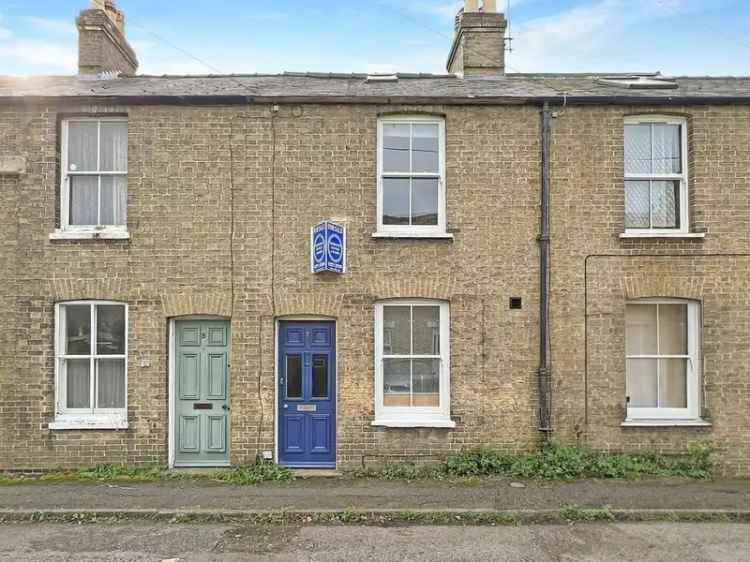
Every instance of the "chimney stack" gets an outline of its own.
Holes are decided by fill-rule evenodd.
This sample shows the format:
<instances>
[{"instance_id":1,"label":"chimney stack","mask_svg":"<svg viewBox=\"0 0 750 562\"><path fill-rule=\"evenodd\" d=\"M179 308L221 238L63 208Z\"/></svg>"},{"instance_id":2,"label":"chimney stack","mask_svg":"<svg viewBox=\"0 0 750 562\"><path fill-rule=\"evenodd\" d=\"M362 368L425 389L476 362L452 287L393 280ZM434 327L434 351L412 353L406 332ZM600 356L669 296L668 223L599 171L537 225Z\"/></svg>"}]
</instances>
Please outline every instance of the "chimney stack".
<instances>
[{"instance_id":1,"label":"chimney stack","mask_svg":"<svg viewBox=\"0 0 750 562\"><path fill-rule=\"evenodd\" d=\"M91 7L80 12L76 22L79 33L79 75L94 75L104 72L117 72L127 75L133 75L137 71L138 61L135 53L124 36L125 26L124 15L116 6L114 0L91 0Z\"/></svg>"},{"instance_id":2,"label":"chimney stack","mask_svg":"<svg viewBox=\"0 0 750 562\"><path fill-rule=\"evenodd\" d=\"M503 14L496 11L496 0L465 0L465 6L457 13L455 21L455 36L447 64L448 72L465 77L483 77L502 76L505 72L505 37L507 22Z\"/></svg>"}]
</instances>

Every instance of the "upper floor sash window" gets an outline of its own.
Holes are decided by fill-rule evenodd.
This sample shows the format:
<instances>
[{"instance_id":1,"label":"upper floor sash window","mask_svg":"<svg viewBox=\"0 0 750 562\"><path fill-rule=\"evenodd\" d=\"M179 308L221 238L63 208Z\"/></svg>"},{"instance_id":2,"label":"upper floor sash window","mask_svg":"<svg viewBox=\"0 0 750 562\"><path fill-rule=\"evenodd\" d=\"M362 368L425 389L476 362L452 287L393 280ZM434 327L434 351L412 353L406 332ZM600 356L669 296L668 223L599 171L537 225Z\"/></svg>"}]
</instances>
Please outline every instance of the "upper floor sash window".
<instances>
[{"instance_id":1,"label":"upper floor sash window","mask_svg":"<svg viewBox=\"0 0 750 562\"><path fill-rule=\"evenodd\" d=\"M65 120L62 125L61 222L62 229L71 231L126 230L127 216L128 132L128 124L126 118L109 117L105 118L74 118Z\"/></svg>"}]
</instances>

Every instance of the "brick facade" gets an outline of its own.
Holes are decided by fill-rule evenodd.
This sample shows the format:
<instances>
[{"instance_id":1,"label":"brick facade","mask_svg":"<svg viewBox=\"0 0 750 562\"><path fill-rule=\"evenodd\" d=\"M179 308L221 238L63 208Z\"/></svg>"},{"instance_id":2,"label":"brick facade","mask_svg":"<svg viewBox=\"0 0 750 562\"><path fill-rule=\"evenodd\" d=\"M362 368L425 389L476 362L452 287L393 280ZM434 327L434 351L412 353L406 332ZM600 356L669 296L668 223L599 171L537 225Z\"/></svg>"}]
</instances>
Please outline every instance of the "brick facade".
<instances>
[{"instance_id":1,"label":"brick facade","mask_svg":"<svg viewBox=\"0 0 750 562\"><path fill-rule=\"evenodd\" d=\"M403 107L400 111L445 115L448 132L447 152L448 218L455 240L375 240L375 145L377 116L393 106L284 106L274 115L267 106L239 108L155 107L106 108L113 113L127 112L129 120L129 240L51 241L47 238L56 226L58 121L65 113L100 112L95 106L2 111L3 122L29 132L6 150L24 154L33 165L4 192L4 226L14 244L3 246L14 266L3 311L14 328L3 372L3 468L34 469L88 465L98 461L138 463L167 462L167 328L170 317L208 313L232 319L232 463L251 462L258 450L274 449L274 318L311 313L338 320L338 456L340 464L359 464L365 455L434 455L469 445L487 444L514 450L531 450L540 442L535 427L535 390L537 299L534 289L538 272L536 243L539 151L538 112L535 108ZM452 319L452 413L457 429L373 429L373 305L379 298L422 297L449 300ZM54 418L53 303L64 300L106 298L130 303L128 408L128 431L52 431L46 426ZM348 270L344 276L309 274L309 227L329 216L349 225ZM524 297L523 310L507 310L510 295ZM14 201L19 191L28 203L18 208ZM257 251L269 241L273 240L273 251Z\"/></svg>"},{"instance_id":2,"label":"brick facade","mask_svg":"<svg viewBox=\"0 0 750 562\"><path fill-rule=\"evenodd\" d=\"M345 467L387 455L428 456L471 445L492 445L513 451L538 447L536 388L538 322L539 110L531 106L481 107L402 106L401 112L446 115L448 220L454 240L375 240L376 117L393 106L293 106L205 107L156 106L2 109L6 152L28 159L26 174L1 176L3 255L2 317L12 329L3 332L2 468L25 469L84 466L103 460L136 464L167 462L168 319L203 313L232 319L232 463L251 462L258 451L274 449L274 319L303 314L336 318L338 334L338 462ZM689 117L692 225L706 229L706 239L685 241L619 240L623 227L622 122L630 107L568 107L554 121L552 160L552 344L555 437L584 440L604 449L682 451L692 440L711 439L718 443L726 471L746 472L750 443L746 420L749 314L746 216L748 188L750 109L685 107L670 111ZM624 428L624 302L642 296L682 297L704 303L704 412L711 428ZM451 307L451 412L456 430L373 428L373 307L377 299L423 297L448 300ZM54 418L54 303L72 299L112 299L130 303L128 431L52 431L46 425ZM104 112L129 114L129 224L132 240L49 241L57 221L59 119L66 114ZM309 274L309 226L324 218L335 218L349 227L348 271L344 276ZM508 297L523 296L523 310L508 310Z\"/></svg>"}]
</instances>

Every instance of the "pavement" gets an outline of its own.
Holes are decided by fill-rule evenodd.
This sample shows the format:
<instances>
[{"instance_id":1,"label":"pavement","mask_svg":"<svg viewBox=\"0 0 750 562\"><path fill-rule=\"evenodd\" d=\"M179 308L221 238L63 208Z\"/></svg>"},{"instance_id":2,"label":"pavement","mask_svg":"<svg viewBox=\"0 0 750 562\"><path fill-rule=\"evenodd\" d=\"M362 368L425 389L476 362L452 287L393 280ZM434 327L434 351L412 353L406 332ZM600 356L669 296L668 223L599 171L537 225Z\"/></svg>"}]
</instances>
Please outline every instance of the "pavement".
<instances>
[{"instance_id":1,"label":"pavement","mask_svg":"<svg viewBox=\"0 0 750 562\"><path fill-rule=\"evenodd\" d=\"M254 486L234 486L203 480L182 480L148 483L97 482L93 483L39 483L0 485L0 520L3 514L60 510L88 511L92 510L144 512L150 510L197 512L289 511L314 512L324 510L370 510L431 511L458 510L519 511L558 510L562 507L574 505L586 508L606 507L617 510L669 510L750 511L750 480L724 480L702 481L679 479L656 479L629 481L588 479L570 482L525 482L496 478L452 482L438 481L422 481L410 482L338 478L297 480L291 483L270 483Z\"/></svg>"},{"instance_id":2,"label":"pavement","mask_svg":"<svg viewBox=\"0 0 750 562\"><path fill-rule=\"evenodd\" d=\"M128 522L114 525L62 524L7 524L0 526L0 560L19 562L120 562L177 560L181 562L336 561L356 562L365 561L496 561L571 562L575 561L626 562L733 562L750 560L750 527L744 524L646 523L609 523L507 527L407 526L376 527L304 525L242 526L222 524L185 525L162 522Z\"/></svg>"}]
</instances>

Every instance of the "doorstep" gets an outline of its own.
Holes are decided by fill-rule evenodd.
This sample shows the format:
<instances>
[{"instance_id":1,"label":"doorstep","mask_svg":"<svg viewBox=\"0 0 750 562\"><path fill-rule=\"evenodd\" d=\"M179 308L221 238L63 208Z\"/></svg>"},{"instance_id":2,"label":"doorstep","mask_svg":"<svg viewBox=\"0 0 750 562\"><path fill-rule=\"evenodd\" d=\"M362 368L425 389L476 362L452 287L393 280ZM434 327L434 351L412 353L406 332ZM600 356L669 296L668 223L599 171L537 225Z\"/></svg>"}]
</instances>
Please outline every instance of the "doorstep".
<instances>
[{"instance_id":1,"label":"doorstep","mask_svg":"<svg viewBox=\"0 0 750 562\"><path fill-rule=\"evenodd\" d=\"M335 469L291 469L291 471L296 477L304 479L313 478L338 478L342 476L342 472Z\"/></svg>"}]
</instances>

